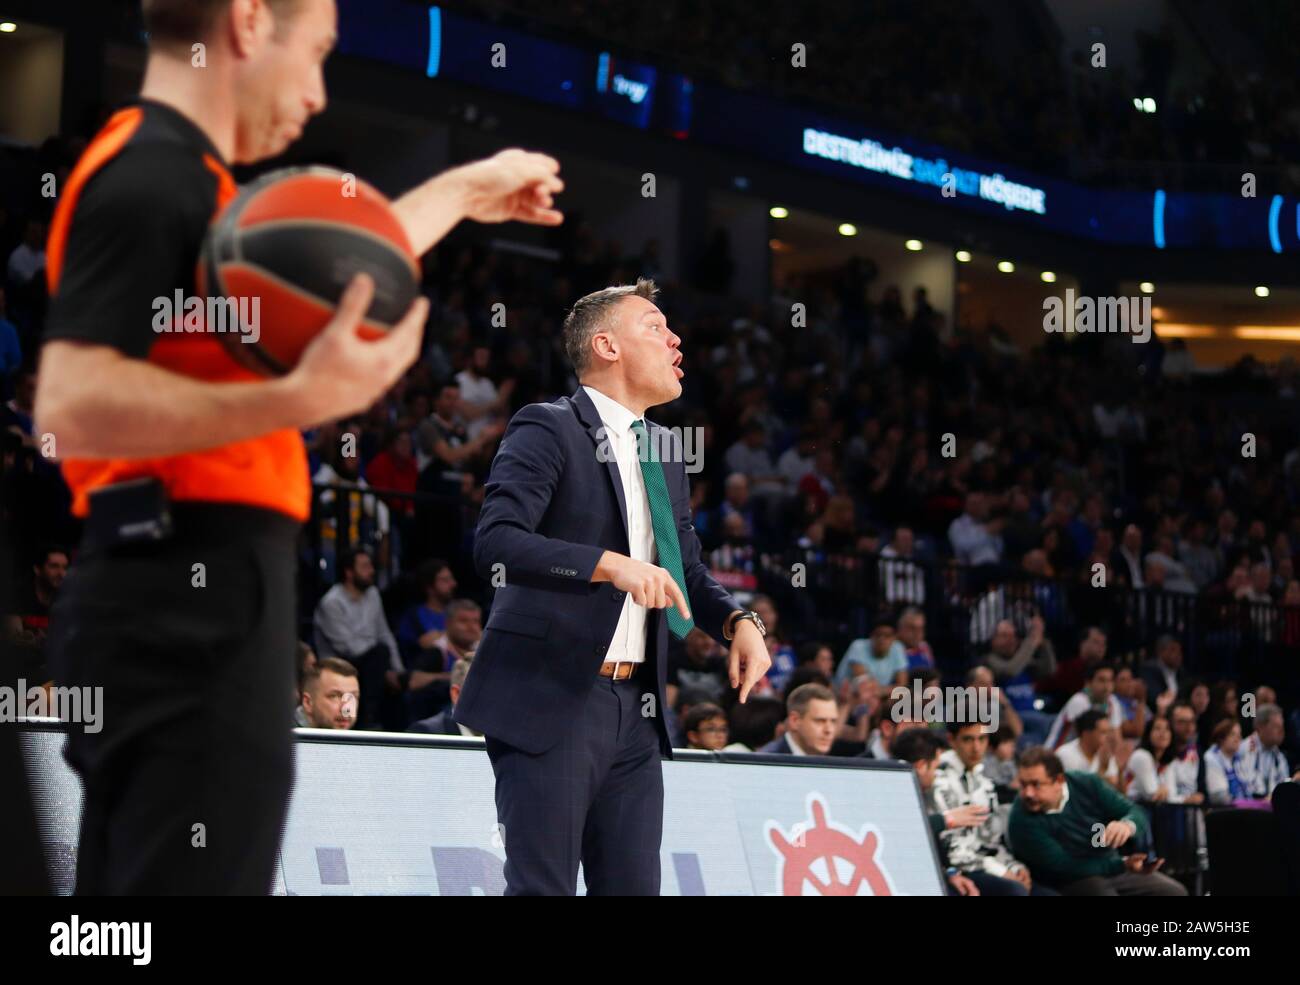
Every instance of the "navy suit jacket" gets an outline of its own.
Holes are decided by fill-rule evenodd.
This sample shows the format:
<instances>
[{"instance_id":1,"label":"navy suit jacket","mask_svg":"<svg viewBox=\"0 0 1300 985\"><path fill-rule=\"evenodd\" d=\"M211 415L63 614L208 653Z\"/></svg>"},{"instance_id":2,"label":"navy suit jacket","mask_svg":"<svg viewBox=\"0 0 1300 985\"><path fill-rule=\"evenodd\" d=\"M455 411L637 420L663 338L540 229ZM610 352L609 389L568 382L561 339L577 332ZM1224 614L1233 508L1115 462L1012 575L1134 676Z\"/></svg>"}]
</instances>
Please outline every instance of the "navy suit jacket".
<instances>
[{"instance_id":1,"label":"navy suit jacket","mask_svg":"<svg viewBox=\"0 0 1300 985\"><path fill-rule=\"evenodd\" d=\"M783 734L770 742L759 748L756 752L770 754L793 755L794 751L790 745L790 741L787 735Z\"/></svg>"},{"instance_id":2,"label":"navy suit jacket","mask_svg":"<svg viewBox=\"0 0 1300 985\"><path fill-rule=\"evenodd\" d=\"M590 397L581 387L570 397L524 406L512 418L491 466L474 545L474 563L481 576L498 586L471 668L454 711L455 721L534 755L553 747L581 716L613 637L626 594L608 582L592 583L590 579L604 550L628 555L627 509L619 470L604 435L604 426ZM707 573L691 518L690 493L680 437L646 419L648 433L656 449L673 448L662 464L677 526L690 612L697 626L722 643L723 620L741 605ZM648 610L644 690L656 696L654 719L664 756L672 756L663 714L666 686L668 630L664 610Z\"/></svg>"}]
</instances>

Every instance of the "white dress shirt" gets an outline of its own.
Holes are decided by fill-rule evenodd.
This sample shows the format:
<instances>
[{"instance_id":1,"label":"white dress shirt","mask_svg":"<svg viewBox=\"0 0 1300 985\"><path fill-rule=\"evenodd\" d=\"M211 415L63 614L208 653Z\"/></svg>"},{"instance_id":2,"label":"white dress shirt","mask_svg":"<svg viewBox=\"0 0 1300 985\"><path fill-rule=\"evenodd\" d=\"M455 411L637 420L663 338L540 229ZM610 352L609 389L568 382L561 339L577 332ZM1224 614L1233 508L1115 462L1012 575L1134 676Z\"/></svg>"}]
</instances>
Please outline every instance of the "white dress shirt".
<instances>
[{"instance_id":1,"label":"white dress shirt","mask_svg":"<svg viewBox=\"0 0 1300 985\"><path fill-rule=\"evenodd\" d=\"M627 510L626 520L629 543L629 556L637 560L653 564L657 559L651 515L639 458L637 436L631 425L639 418L635 413L594 388L584 385L583 389L591 399L605 427L605 446L613 454L621 479ZM647 622L647 608L635 603L629 593L624 598L622 609L605 660L636 663L645 661Z\"/></svg>"}]
</instances>

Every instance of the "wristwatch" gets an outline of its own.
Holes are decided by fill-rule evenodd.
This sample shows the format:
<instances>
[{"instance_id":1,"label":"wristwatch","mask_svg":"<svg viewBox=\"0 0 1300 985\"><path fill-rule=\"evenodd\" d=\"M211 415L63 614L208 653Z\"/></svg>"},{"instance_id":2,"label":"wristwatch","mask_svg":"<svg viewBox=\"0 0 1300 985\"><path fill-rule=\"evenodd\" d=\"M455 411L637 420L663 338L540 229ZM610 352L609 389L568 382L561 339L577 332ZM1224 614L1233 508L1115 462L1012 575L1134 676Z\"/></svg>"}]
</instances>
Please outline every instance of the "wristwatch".
<instances>
[{"instance_id":1,"label":"wristwatch","mask_svg":"<svg viewBox=\"0 0 1300 985\"><path fill-rule=\"evenodd\" d=\"M724 638L728 640L734 639L735 629L740 621L752 621L762 636L766 638L767 632L765 626L756 612L752 610L734 610L724 622L723 633Z\"/></svg>"}]
</instances>

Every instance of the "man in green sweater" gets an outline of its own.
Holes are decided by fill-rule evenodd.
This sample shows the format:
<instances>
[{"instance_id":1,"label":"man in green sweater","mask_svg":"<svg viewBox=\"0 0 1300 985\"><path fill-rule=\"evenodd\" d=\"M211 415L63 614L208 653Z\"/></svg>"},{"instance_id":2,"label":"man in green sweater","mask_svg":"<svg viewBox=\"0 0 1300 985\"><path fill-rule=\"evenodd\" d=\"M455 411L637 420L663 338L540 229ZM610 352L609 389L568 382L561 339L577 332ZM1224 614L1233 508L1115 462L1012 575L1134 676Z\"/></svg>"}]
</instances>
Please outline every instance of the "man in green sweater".
<instances>
[{"instance_id":1,"label":"man in green sweater","mask_svg":"<svg viewBox=\"0 0 1300 985\"><path fill-rule=\"evenodd\" d=\"M1178 882L1158 872L1162 859L1149 866L1144 853L1120 855L1120 847L1150 833L1141 810L1095 775L1074 771L1066 772L1056 754L1042 747L1029 747L1017 762L1020 793L1012 809L1008 833L1015 855L1029 866L1036 878L1068 895L1107 896L1187 896L1187 890Z\"/></svg>"}]
</instances>

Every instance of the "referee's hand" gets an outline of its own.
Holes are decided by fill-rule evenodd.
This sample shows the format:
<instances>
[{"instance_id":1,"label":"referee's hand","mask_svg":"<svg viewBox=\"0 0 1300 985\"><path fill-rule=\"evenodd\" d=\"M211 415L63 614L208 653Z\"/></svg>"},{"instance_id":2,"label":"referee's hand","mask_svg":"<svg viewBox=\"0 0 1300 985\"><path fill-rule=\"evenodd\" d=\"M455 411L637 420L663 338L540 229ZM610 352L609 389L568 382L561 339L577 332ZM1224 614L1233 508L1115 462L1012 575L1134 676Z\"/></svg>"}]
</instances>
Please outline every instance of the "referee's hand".
<instances>
[{"instance_id":1,"label":"referee's hand","mask_svg":"<svg viewBox=\"0 0 1300 985\"><path fill-rule=\"evenodd\" d=\"M302 394L307 417L313 424L336 419L367 410L390 388L394 385L417 358L429 306L427 298L417 298L401 321L383 339L367 340L356 333L373 298L374 284L368 275L359 273L345 290L333 319L304 352L298 364L288 377L289 384Z\"/></svg>"}]
</instances>

